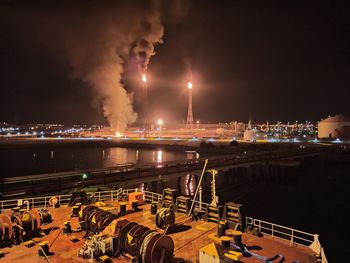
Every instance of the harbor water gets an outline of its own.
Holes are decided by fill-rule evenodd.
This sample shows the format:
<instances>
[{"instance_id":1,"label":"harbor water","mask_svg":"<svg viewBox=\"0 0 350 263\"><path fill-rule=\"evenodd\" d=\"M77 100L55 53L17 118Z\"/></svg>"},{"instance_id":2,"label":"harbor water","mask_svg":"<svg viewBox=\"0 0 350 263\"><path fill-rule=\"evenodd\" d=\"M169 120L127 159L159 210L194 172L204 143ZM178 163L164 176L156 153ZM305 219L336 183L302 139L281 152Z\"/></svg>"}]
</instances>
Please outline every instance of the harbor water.
<instances>
[{"instance_id":1,"label":"harbor water","mask_svg":"<svg viewBox=\"0 0 350 263\"><path fill-rule=\"evenodd\" d=\"M145 164L199 158L199 154L195 152L177 152L165 151L160 149L152 150L140 150L131 148L111 147L104 148L98 147L76 147L29 148L7 149L0 150L0 157L1 177L7 177L58 172L84 169L103 168L112 167L116 165L128 163L133 163L137 165L141 165Z\"/></svg>"}]
</instances>

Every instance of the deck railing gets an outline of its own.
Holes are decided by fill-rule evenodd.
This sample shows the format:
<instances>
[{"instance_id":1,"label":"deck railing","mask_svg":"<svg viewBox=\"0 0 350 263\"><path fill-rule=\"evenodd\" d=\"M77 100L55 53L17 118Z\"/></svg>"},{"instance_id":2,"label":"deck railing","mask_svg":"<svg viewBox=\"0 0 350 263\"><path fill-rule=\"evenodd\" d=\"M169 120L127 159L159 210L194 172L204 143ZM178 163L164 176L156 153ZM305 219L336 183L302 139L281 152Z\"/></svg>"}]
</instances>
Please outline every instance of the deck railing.
<instances>
[{"instance_id":1,"label":"deck railing","mask_svg":"<svg viewBox=\"0 0 350 263\"><path fill-rule=\"evenodd\" d=\"M0 210L1 214L4 210L13 208L22 204L29 204L29 208L44 208L51 207L50 200L57 197L57 205L59 206L64 205L68 205L70 200L72 196L70 193L66 195L58 195L38 197L18 199L0 201ZM104 191L96 192L87 192L87 196L95 198L98 201L115 200L119 200L122 196L124 190L119 189L117 190ZM136 191L133 188L132 191Z\"/></svg>"},{"instance_id":2,"label":"deck railing","mask_svg":"<svg viewBox=\"0 0 350 263\"><path fill-rule=\"evenodd\" d=\"M328 263L324 250L322 246L321 247L321 255L320 253L321 259L321 263Z\"/></svg>"},{"instance_id":3,"label":"deck railing","mask_svg":"<svg viewBox=\"0 0 350 263\"><path fill-rule=\"evenodd\" d=\"M249 217L246 217L246 225L258 228L259 232L269 235L274 238L282 239L288 241L291 246L295 244L311 248L321 259L321 263L328 263L325 254L324 250L320 243L318 235L309 233L291 228L269 222Z\"/></svg>"},{"instance_id":4,"label":"deck railing","mask_svg":"<svg viewBox=\"0 0 350 263\"><path fill-rule=\"evenodd\" d=\"M302 246L309 247L320 257L322 263L328 263L324 250L320 243L318 234L312 234L280 225L246 216L246 225L258 228L259 232L269 235L274 238L282 239L288 241L292 245L297 244ZM27 205L31 208L44 208L52 206L49 201L53 198L57 198L57 205L68 205L72 195L68 194L69 195L62 195L48 196L0 201L0 213L4 210L16 207L22 204ZM162 194L135 188L133 189L120 189L115 190L94 192L87 192L88 196L95 198L97 201L116 200L120 200L128 196L129 193L137 191L143 192L145 201L150 202L158 202L162 200ZM209 204L202 202L201 208L204 212L209 205ZM200 205L198 201L195 201L195 208L199 209Z\"/></svg>"},{"instance_id":5,"label":"deck railing","mask_svg":"<svg viewBox=\"0 0 350 263\"><path fill-rule=\"evenodd\" d=\"M20 205L29 203L29 208L44 208L52 206L49 202L51 198L57 198L58 202L57 205L68 205L69 202L72 196L71 193L67 195L59 195L38 197L18 199L8 200L4 200L0 201L0 214L4 210L13 208ZM149 191L137 189L138 188L130 189L121 189L116 190L105 191L93 192L87 192L87 196L95 198L98 201L115 200L119 200L123 197L126 197L129 193L137 191L144 193L144 200L150 202L158 202L162 200L162 196L161 194Z\"/></svg>"},{"instance_id":6,"label":"deck railing","mask_svg":"<svg viewBox=\"0 0 350 263\"><path fill-rule=\"evenodd\" d=\"M144 193L144 200L151 202L158 202L162 200L162 195L160 194L148 191L143 191Z\"/></svg>"},{"instance_id":7,"label":"deck railing","mask_svg":"<svg viewBox=\"0 0 350 263\"><path fill-rule=\"evenodd\" d=\"M195 201L194 204L195 202L194 208L199 209L203 211L206 211L210 204L203 202L202 201L201 205L199 201ZM191 202L193 202L193 198L192 200L191 198Z\"/></svg>"}]
</instances>

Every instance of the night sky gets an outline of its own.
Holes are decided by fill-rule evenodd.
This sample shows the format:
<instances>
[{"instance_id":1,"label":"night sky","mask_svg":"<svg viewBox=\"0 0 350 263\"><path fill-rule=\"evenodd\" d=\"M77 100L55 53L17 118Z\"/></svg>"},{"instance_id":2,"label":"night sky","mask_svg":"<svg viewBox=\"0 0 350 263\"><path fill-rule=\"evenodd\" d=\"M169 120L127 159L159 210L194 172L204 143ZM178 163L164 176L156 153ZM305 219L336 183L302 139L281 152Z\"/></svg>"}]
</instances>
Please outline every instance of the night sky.
<instances>
[{"instance_id":1,"label":"night sky","mask_svg":"<svg viewBox=\"0 0 350 263\"><path fill-rule=\"evenodd\" d=\"M274 121L316 121L329 115L341 113L350 116L350 62L350 6L338 1L243 1L183 1L181 15L173 19L168 16L173 6L167 0L162 3L164 29L163 44L157 45L148 69L150 104L150 119L164 118L165 122L175 121L180 122L186 118L187 104L186 83L192 74L194 105L194 119L203 122L249 121L257 122ZM80 79L72 78L71 68L64 55L60 53L60 43L56 41L54 29L50 30L51 14L64 16L66 12L75 13L78 18L85 10L84 1L74 1L70 4L51 1L17 1L0 1L0 30L1 34L0 49L0 120L12 123L44 122L101 124L105 123L100 105L87 83ZM134 93L136 109L138 109L140 87L139 76L132 55L124 63L123 82L127 90ZM104 16L103 10L110 10L110 1L98 1L106 5L97 11L94 23L99 23L99 18ZM89 24L80 26L89 31ZM85 39L80 45L87 44ZM126 15L123 19L131 19Z\"/></svg>"}]
</instances>

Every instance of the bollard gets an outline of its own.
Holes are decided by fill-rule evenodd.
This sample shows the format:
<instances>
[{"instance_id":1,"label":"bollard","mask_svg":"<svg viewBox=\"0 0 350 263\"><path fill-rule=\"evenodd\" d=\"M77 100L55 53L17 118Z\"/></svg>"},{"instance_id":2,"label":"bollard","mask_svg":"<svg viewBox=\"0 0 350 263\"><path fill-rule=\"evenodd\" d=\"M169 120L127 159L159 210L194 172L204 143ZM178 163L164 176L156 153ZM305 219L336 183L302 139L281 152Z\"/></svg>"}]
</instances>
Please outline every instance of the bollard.
<instances>
[{"instance_id":1,"label":"bollard","mask_svg":"<svg viewBox=\"0 0 350 263\"><path fill-rule=\"evenodd\" d=\"M156 202L152 202L151 207L151 213L152 215L156 215L157 213L157 203Z\"/></svg>"},{"instance_id":2,"label":"bollard","mask_svg":"<svg viewBox=\"0 0 350 263\"><path fill-rule=\"evenodd\" d=\"M223 236L221 237L220 238L222 247L225 249L229 249L230 248L230 244L231 238L228 236Z\"/></svg>"},{"instance_id":3,"label":"bollard","mask_svg":"<svg viewBox=\"0 0 350 263\"><path fill-rule=\"evenodd\" d=\"M132 211L135 212L138 210L138 200L133 200L132 203Z\"/></svg>"},{"instance_id":4,"label":"bollard","mask_svg":"<svg viewBox=\"0 0 350 263\"><path fill-rule=\"evenodd\" d=\"M226 222L224 221L220 221L218 225L217 234L218 237L224 236L225 234L226 226Z\"/></svg>"},{"instance_id":5,"label":"bollard","mask_svg":"<svg viewBox=\"0 0 350 263\"><path fill-rule=\"evenodd\" d=\"M120 202L119 204L120 206L120 210L119 215L125 215L126 213L126 204L128 203L124 202Z\"/></svg>"},{"instance_id":6,"label":"bollard","mask_svg":"<svg viewBox=\"0 0 350 263\"><path fill-rule=\"evenodd\" d=\"M38 253L40 257L46 257L49 253L49 248L48 241L43 241L39 243L39 248Z\"/></svg>"}]
</instances>

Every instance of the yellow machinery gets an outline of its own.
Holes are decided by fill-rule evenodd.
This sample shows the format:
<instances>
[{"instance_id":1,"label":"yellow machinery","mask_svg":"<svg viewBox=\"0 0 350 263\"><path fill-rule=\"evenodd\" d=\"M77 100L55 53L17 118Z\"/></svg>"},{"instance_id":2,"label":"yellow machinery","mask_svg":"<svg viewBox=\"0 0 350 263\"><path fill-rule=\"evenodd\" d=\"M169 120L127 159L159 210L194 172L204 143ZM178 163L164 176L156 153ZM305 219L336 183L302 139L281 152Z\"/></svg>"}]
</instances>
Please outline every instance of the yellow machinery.
<instances>
[{"instance_id":1,"label":"yellow machinery","mask_svg":"<svg viewBox=\"0 0 350 263\"><path fill-rule=\"evenodd\" d=\"M228 262L237 261L244 255L240 252L232 249L230 245L230 241L236 242L236 240L241 241L242 232L238 231L231 231L232 236L224 235L220 237L215 233L208 234L209 239L212 239L213 243L201 248L199 252L199 263L215 263ZM239 238L235 237L239 235Z\"/></svg>"},{"instance_id":2,"label":"yellow machinery","mask_svg":"<svg viewBox=\"0 0 350 263\"><path fill-rule=\"evenodd\" d=\"M241 252L233 251L235 250L226 249L221 245L213 243L201 248L199 252L199 262L202 263L220 263L224 262L237 261L243 256Z\"/></svg>"}]
</instances>

